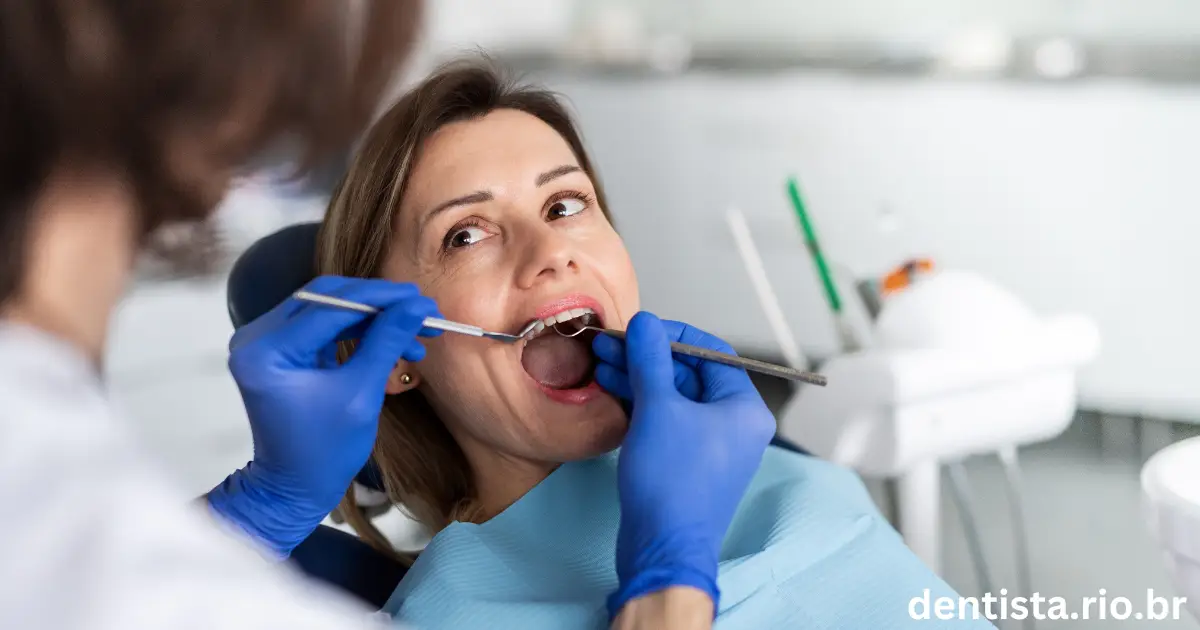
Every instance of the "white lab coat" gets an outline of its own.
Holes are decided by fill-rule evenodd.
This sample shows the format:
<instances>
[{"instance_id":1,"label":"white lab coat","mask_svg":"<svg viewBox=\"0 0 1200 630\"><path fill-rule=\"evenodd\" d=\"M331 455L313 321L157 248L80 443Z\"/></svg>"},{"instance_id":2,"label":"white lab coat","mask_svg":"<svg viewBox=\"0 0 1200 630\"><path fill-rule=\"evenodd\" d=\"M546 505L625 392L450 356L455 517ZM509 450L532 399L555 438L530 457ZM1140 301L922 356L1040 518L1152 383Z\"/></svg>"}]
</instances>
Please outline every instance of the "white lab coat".
<instances>
[{"instance_id":1,"label":"white lab coat","mask_svg":"<svg viewBox=\"0 0 1200 630\"><path fill-rule=\"evenodd\" d=\"M328 589L308 582L288 567L268 561L245 540L223 531L198 503L169 485L137 450L126 428L115 415L94 368L72 347L33 329L0 322L0 628L25 630L52 629L140 630L154 628L194 628L204 630L388 628L377 615ZM163 422L171 422L171 409L163 409Z\"/></svg>"}]
</instances>

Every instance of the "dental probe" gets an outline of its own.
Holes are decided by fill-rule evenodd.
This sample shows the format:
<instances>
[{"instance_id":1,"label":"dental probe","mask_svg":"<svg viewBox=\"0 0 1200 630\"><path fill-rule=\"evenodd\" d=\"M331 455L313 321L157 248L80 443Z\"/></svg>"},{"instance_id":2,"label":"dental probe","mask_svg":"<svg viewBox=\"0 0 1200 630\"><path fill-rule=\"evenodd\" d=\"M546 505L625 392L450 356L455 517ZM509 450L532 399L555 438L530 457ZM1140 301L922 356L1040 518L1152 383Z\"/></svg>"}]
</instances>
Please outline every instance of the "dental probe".
<instances>
[{"instance_id":1,"label":"dental probe","mask_svg":"<svg viewBox=\"0 0 1200 630\"><path fill-rule=\"evenodd\" d=\"M803 382L819 386L827 385L826 376L769 363L679 342L671 342L672 353L684 355L740 368L783 379ZM565 337L573 337L586 330L590 330L623 340L625 339L625 333L621 331L577 324L565 323L574 326L578 329L570 333L565 333L558 328L558 323L554 327L555 332Z\"/></svg>"},{"instance_id":2,"label":"dental probe","mask_svg":"<svg viewBox=\"0 0 1200 630\"><path fill-rule=\"evenodd\" d=\"M827 385L827 379L822 375L798 370L678 342L671 342L671 348L674 353L711 361L788 380L798 381L820 386ZM437 318L427 318L422 322L425 327L511 343L521 340L537 325L537 320L531 322L517 335L489 331L470 325ZM343 299L302 290L292 294L296 299L372 314L379 313L379 308ZM588 329L623 340L625 336L623 331L576 325L577 329L571 333L565 333L555 325L551 326L557 334L566 337L573 337Z\"/></svg>"},{"instance_id":3,"label":"dental probe","mask_svg":"<svg viewBox=\"0 0 1200 630\"><path fill-rule=\"evenodd\" d=\"M532 322L528 325L519 334L515 335L491 331L475 326L438 318L428 317L421 322L424 327L471 336L487 338L507 343L514 343L520 340L533 329L537 322ZM371 306L343 299L302 290L292 294L295 299L372 314L378 313L379 309Z\"/></svg>"}]
</instances>

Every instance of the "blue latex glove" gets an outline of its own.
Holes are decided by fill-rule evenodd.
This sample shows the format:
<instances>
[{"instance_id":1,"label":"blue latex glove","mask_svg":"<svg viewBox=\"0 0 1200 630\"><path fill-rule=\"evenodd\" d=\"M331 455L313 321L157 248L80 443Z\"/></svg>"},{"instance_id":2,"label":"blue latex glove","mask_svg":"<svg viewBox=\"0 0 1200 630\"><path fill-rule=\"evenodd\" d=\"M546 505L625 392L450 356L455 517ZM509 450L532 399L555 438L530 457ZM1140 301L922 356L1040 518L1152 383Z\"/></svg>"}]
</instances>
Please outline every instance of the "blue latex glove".
<instances>
[{"instance_id":1,"label":"blue latex glove","mask_svg":"<svg viewBox=\"0 0 1200 630\"><path fill-rule=\"evenodd\" d=\"M616 559L619 588L608 600L610 614L615 616L628 601L671 586L697 587L711 595L715 611L719 605L717 582L719 555L723 539L738 505L775 431L775 420L744 370L688 357L671 355L669 340L731 353L733 349L716 337L680 322L661 321L649 313L638 313L629 323L624 343L600 334L592 344L600 363L596 371L597 382L608 391L633 403L630 427L618 459L618 478L621 512Z\"/></svg>"},{"instance_id":2,"label":"blue latex glove","mask_svg":"<svg viewBox=\"0 0 1200 630\"><path fill-rule=\"evenodd\" d=\"M243 398L252 429L255 459L207 495L211 509L255 538L280 557L286 557L335 508L371 454L388 378L398 360L420 361L426 352L417 338L435 336L441 332L421 327L425 316L439 316L435 303L411 284L400 284L382 280L325 276L310 282L305 289L377 307L382 312L373 315L291 299L237 331L231 340L229 366ZM345 339L360 339L353 356L342 366L336 362L336 341Z\"/></svg>"}]
</instances>

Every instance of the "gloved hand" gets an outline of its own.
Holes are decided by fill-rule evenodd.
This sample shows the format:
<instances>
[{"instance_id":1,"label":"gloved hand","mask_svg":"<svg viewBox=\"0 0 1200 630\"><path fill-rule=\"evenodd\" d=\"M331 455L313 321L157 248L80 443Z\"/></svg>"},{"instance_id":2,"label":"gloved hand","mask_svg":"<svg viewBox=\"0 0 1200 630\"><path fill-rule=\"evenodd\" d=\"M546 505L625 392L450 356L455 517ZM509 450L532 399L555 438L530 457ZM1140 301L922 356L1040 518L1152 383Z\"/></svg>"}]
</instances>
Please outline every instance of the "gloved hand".
<instances>
[{"instance_id":1,"label":"gloved hand","mask_svg":"<svg viewBox=\"0 0 1200 630\"><path fill-rule=\"evenodd\" d=\"M243 399L252 429L255 458L246 466L229 477L206 497L213 511L254 537L281 558L287 556L334 509L371 454L388 378L398 360L420 361L426 352L417 338L435 336L441 331L422 328L424 317L440 315L432 299L421 296L416 286L382 280L325 276L310 282L305 289L377 307L382 311L374 315L291 299L237 331L231 340L229 366ZM343 365L336 363L337 340L360 339L353 356Z\"/></svg>"},{"instance_id":2,"label":"gloved hand","mask_svg":"<svg viewBox=\"0 0 1200 630\"><path fill-rule=\"evenodd\" d=\"M693 586L710 594L716 611L719 601L717 582L718 558L723 539L738 505L775 431L775 420L744 370L670 353L669 340L732 353L732 349L720 339L680 322L661 321L649 313L639 313L629 322L625 342L599 334L592 344L599 361L595 379L608 391L633 402L631 423L618 458L618 473L621 514L616 556L619 589L609 597L609 611L614 618L627 601L672 586Z\"/></svg>"}]
</instances>

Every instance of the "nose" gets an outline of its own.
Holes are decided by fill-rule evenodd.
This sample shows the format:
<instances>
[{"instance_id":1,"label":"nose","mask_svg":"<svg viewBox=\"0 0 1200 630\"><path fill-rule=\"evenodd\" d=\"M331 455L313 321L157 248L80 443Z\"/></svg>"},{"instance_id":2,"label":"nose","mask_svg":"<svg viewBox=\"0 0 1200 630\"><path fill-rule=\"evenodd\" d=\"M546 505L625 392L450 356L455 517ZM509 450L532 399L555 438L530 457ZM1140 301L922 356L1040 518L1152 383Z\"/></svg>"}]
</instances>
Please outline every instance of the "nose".
<instances>
[{"instance_id":1,"label":"nose","mask_svg":"<svg viewBox=\"0 0 1200 630\"><path fill-rule=\"evenodd\" d=\"M553 227L551 223L540 222L527 231L528 239L522 246L525 255L517 275L518 286L523 289L532 288L543 282L562 278L578 272L579 266L574 243L569 237Z\"/></svg>"}]
</instances>

